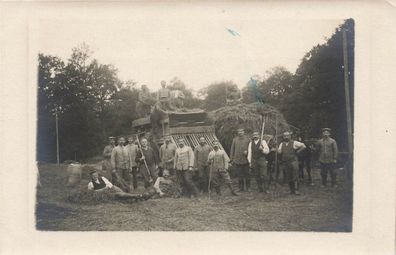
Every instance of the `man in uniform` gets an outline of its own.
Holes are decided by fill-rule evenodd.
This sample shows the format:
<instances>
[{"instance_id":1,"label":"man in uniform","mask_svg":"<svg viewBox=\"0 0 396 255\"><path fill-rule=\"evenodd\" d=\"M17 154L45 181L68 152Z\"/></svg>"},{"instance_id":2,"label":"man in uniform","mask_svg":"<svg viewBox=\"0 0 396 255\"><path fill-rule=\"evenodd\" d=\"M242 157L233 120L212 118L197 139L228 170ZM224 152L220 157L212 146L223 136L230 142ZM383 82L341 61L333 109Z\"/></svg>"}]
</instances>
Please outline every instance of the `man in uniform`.
<instances>
[{"instance_id":1,"label":"man in uniform","mask_svg":"<svg viewBox=\"0 0 396 255\"><path fill-rule=\"evenodd\" d=\"M144 137L147 141L148 142L148 146L152 148L155 154L157 159L159 159L159 149L157 144L154 140L153 134L150 132L146 132L144 135Z\"/></svg>"},{"instance_id":2,"label":"man in uniform","mask_svg":"<svg viewBox=\"0 0 396 255\"><path fill-rule=\"evenodd\" d=\"M183 190L187 191L192 198L198 198L198 191L192 180L193 173L194 159L194 154L190 146L185 145L185 141L182 138L178 140L178 144L179 148L176 149L175 154L174 169L176 169L176 173L181 186Z\"/></svg>"},{"instance_id":3,"label":"man in uniform","mask_svg":"<svg viewBox=\"0 0 396 255\"><path fill-rule=\"evenodd\" d=\"M267 175L267 165L266 156L269 152L269 147L264 139L259 139L259 132L253 132L253 137L252 141L248 144L248 161L254 173L259 192L263 192L268 193L268 183L269 179Z\"/></svg>"},{"instance_id":4,"label":"man in uniform","mask_svg":"<svg viewBox=\"0 0 396 255\"><path fill-rule=\"evenodd\" d=\"M111 155L112 151L115 146L115 138L111 136L111 137L108 138L109 142L109 144L105 146L104 150L103 151L103 157L104 159L102 163L102 175L106 177L107 179L111 179L112 173L111 159Z\"/></svg>"},{"instance_id":5,"label":"man in uniform","mask_svg":"<svg viewBox=\"0 0 396 255\"><path fill-rule=\"evenodd\" d=\"M137 160L140 164L140 173L142 174L145 181L145 188L149 187L150 183L154 184L157 178L158 178L158 174L159 170L158 169L159 159L157 155L154 151L148 144L148 142L146 138L142 138L140 144L141 142L141 152L140 150L137 154L136 162Z\"/></svg>"},{"instance_id":6,"label":"man in uniform","mask_svg":"<svg viewBox=\"0 0 396 255\"><path fill-rule=\"evenodd\" d=\"M134 190L136 190L138 186L137 179L137 175L138 169L136 161L136 157L139 150L137 145L135 143L134 138L133 136L129 136L128 139L128 143L127 148L129 153L130 163L130 172L132 175L132 185Z\"/></svg>"},{"instance_id":7,"label":"man in uniform","mask_svg":"<svg viewBox=\"0 0 396 255\"><path fill-rule=\"evenodd\" d=\"M279 159L280 157L281 166L284 171L287 184L288 183L291 193L297 195L301 195L298 191L299 187L298 176L298 159L297 155L304 149L307 147L302 143L291 139L291 132L283 132L283 142L279 145L278 149Z\"/></svg>"},{"instance_id":8,"label":"man in uniform","mask_svg":"<svg viewBox=\"0 0 396 255\"><path fill-rule=\"evenodd\" d=\"M130 161L129 152L126 146L124 146L125 142L125 138L120 136L118 140L118 144L112 151L111 157L112 173L112 183L120 187L123 191L129 192L130 188L128 184L126 184L130 182L130 176L129 172L130 166Z\"/></svg>"},{"instance_id":9,"label":"man in uniform","mask_svg":"<svg viewBox=\"0 0 396 255\"><path fill-rule=\"evenodd\" d=\"M315 147L316 151L318 152L321 171L322 184L325 188L327 185L327 177L329 171L331 178L331 183L332 187L336 187L336 172L335 165L337 161L338 153L338 149L336 141L330 137L331 128L322 128L322 139L318 140Z\"/></svg>"},{"instance_id":10,"label":"man in uniform","mask_svg":"<svg viewBox=\"0 0 396 255\"><path fill-rule=\"evenodd\" d=\"M166 83L165 81L161 81L161 88L158 92L158 99L161 104L162 108L165 110L171 110L170 101L170 91L167 87L166 89Z\"/></svg>"},{"instance_id":11,"label":"man in uniform","mask_svg":"<svg viewBox=\"0 0 396 255\"><path fill-rule=\"evenodd\" d=\"M213 146L214 150L211 151L208 156L208 163L210 166L209 176L210 174L209 180L215 189L217 194L221 194L220 185L220 179L223 179L230 191L233 196L238 196L238 194L233 190L232 183L231 179L228 172L228 158L225 152L219 149L219 145L218 141L214 141Z\"/></svg>"},{"instance_id":12,"label":"man in uniform","mask_svg":"<svg viewBox=\"0 0 396 255\"><path fill-rule=\"evenodd\" d=\"M171 142L171 137L166 135L164 144L160 146L159 154L161 165L163 169L163 171L168 170L171 175L174 175L174 160L176 148L175 144Z\"/></svg>"},{"instance_id":13,"label":"man in uniform","mask_svg":"<svg viewBox=\"0 0 396 255\"><path fill-rule=\"evenodd\" d=\"M244 190L248 191L250 187L249 163L247 159L247 151L249 142L249 138L244 134L244 129L240 127L237 131L238 136L234 138L232 142L230 156L230 162L236 167L239 179L239 187L240 191L244 191Z\"/></svg>"},{"instance_id":14,"label":"man in uniform","mask_svg":"<svg viewBox=\"0 0 396 255\"><path fill-rule=\"evenodd\" d=\"M206 192L208 188L208 157L209 153L212 149L206 142L204 137L200 137L199 140L199 144L195 147L194 152L194 167L196 171L198 178L198 187L201 192Z\"/></svg>"}]
</instances>

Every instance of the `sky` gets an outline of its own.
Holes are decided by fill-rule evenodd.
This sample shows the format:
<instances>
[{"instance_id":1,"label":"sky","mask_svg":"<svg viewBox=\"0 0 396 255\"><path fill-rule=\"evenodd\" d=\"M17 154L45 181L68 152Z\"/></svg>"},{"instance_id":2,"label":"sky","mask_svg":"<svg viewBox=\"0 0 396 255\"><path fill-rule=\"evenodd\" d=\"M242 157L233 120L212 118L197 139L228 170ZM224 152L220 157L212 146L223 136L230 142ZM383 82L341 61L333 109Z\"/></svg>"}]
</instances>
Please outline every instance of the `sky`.
<instances>
[{"instance_id":1,"label":"sky","mask_svg":"<svg viewBox=\"0 0 396 255\"><path fill-rule=\"evenodd\" d=\"M49 20L42 20L39 24L38 46L41 53L58 56L65 60L71 55L71 49L84 42L91 47L93 57L103 64L111 64L118 68L120 80L133 80L141 84L146 84L153 89L159 88L161 80L169 81L176 76L196 91L215 82L231 80L242 88L253 75L262 75L272 67L282 66L294 73L304 55L314 46L325 42L334 32L337 26L341 25L343 20L265 19L258 12L247 15L235 12L230 15L226 10L208 11L204 16L201 11L180 12L171 12L155 10L147 10L143 12L131 11L129 16L94 18L80 18L76 19L56 18Z\"/></svg>"}]
</instances>

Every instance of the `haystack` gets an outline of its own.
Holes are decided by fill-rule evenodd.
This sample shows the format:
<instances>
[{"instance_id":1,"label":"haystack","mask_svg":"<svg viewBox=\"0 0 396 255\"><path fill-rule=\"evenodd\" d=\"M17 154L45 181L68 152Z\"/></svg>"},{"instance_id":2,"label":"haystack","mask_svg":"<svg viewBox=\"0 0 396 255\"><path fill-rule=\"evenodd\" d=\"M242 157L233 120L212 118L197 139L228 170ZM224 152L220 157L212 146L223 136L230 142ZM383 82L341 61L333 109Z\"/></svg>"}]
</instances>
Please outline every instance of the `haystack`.
<instances>
[{"instance_id":1,"label":"haystack","mask_svg":"<svg viewBox=\"0 0 396 255\"><path fill-rule=\"evenodd\" d=\"M285 131L289 131L291 127L288 124L281 113L275 108L267 104L252 103L254 104L240 104L223 107L209 113L209 115L213 120L215 125L216 135L227 151L230 149L233 137L236 135L236 128L244 128L246 133L249 135L255 131L261 132L262 123L265 119L264 135L266 133L267 137L275 135L275 131L277 128L278 135Z\"/></svg>"}]
</instances>

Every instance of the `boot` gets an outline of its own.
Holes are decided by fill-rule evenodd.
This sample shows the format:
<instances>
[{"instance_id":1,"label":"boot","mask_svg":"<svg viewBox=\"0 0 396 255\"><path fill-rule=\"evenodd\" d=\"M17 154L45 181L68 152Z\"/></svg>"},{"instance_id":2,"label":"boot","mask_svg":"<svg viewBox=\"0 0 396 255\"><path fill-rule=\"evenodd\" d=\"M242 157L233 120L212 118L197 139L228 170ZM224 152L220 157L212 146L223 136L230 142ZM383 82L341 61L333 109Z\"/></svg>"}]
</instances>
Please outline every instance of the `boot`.
<instances>
[{"instance_id":1,"label":"boot","mask_svg":"<svg viewBox=\"0 0 396 255\"><path fill-rule=\"evenodd\" d=\"M238 196L238 195L233 189L231 184L230 183L228 184L227 185L231 192L232 196Z\"/></svg>"},{"instance_id":2,"label":"boot","mask_svg":"<svg viewBox=\"0 0 396 255\"><path fill-rule=\"evenodd\" d=\"M238 185L239 186L239 190L240 192L244 191L244 182L243 178L239 178Z\"/></svg>"},{"instance_id":3,"label":"boot","mask_svg":"<svg viewBox=\"0 0 396 255\"><path fill-rule=\"evenodd\" d=\"M293 194L295 193L295 189L294 182L289 182L290 193Z\"/></svg>"},{"instance_id":4,"label":"boot","mask_svg":"<svg viewBox=\"0 0 396 255\"><path fill-rule=\"evenodd\" d=\"M263 180L263 187L264 193L269 194L269 187L266 182L267 181Z\"/></svg>"},{"instance_id":5,"label":"boot","mask_svg":"<svg viewBox=\"0 0 396 255\"><path fill-rule=\"evenodd\" d=\"M246 178L246 190L248 193L250 189L250 185L251 181L250 183L250 178Z\"/></svg>"},{"instance_id":6,"label":"boot","mask_svg":"<svg viewBox=\"0 0 396 255\"><path fill-rule=\"evenodd\" d=\"M294 192L295 195L300 195L299 190L299 182L297 181L295 181L294 184L295 189Z\"/></svg>"},{"instance_id":7,"label":"boot","mask_svg":"<svg viewBox=\"0 0 396 255\"><path fill-rule=\"evenodd\" d=\"M216 186L215 189L215 190L217 194L217 195L221 195L221 191L220 186Z\"/></svg>"},{"instance_id":8,"label":"boot","mask_svg":"<svg viewBox=\"0 0 396 255\"><path fill-rule=\"evenodd\" d=\"M264 192L262 180L258 179L256 179L259 192L261 193Z\"/></svg>"}]
</instances>

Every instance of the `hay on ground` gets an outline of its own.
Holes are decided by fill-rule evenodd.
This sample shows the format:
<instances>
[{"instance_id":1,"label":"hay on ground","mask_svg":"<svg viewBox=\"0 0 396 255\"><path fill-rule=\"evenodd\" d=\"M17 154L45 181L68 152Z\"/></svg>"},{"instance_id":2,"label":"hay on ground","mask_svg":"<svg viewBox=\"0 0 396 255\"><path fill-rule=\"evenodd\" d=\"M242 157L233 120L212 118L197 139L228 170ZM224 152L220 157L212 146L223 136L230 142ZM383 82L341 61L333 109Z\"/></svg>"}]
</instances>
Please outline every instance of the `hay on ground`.
<instances>
[{"instance_id":1,"label":"hay on ground","mask_svg":"<svg viewBox=\"0 0 396 255\"><path fill-rule=\"evenodd\" d=\"M87 205L94 205L96 204L109 202L114 200L114 195L110 190L106 190L101 192L95 192L91 190L77 190L75 191L74 191L68 195L67 200L72 203L82 204Z\"/></svg>"}]
</instances>

